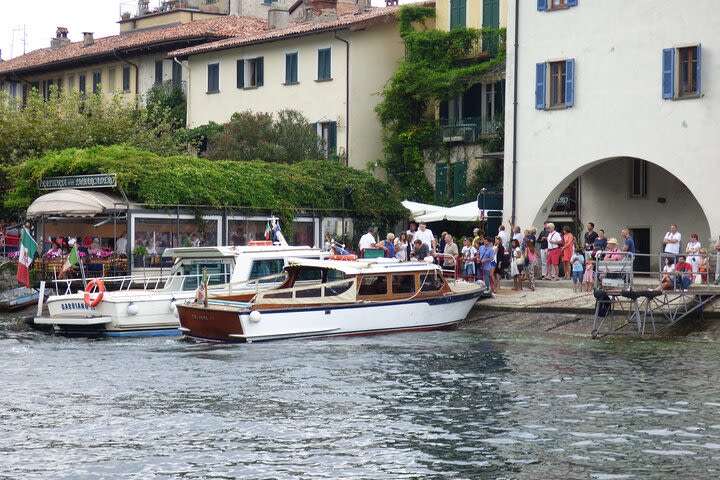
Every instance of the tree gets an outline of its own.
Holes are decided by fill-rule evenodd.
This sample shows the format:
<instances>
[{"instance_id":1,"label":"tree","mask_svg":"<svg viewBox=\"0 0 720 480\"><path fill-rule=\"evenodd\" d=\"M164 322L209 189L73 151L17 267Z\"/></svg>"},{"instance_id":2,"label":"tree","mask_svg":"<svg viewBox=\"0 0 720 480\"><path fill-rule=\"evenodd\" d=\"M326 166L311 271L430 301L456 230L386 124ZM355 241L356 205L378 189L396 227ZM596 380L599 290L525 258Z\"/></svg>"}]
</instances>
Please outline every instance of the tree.
<instances>
[{"instance_id":1,"label":"tree","mask_svg":"<svg viewBox=\"0 0 720 480\"><path fill-rule=\"evenodd\" d=\"M148 112L151 116L158 118L166 118L171 121L174 127L179 128L186 126L186 114L187 110L186 101L186 97L183 92L181 84L175 83L171 81L166 82L154 85L146 94L146 104Z\"/></svg>"}]
</instances>

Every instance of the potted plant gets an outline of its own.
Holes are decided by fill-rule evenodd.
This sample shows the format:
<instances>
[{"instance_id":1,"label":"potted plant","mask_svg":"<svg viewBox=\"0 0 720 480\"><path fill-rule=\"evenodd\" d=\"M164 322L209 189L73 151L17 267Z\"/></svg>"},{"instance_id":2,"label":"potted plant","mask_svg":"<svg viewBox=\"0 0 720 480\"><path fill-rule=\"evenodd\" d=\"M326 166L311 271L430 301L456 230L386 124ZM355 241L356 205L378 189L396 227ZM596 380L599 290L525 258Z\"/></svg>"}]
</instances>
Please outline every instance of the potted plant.
<instances>
[{"instance_id":1,"label":"potted plant","mask_svg":"<svg viewBox=\"0 0 720 480\"><path fill-rule=\"evenodd\" d=\"M131 13L129 12L122 12L121 15L121 20L129 20L131 17Z\"/></svg>"},{"instance_id":2,"label":"potted plant","mask_svg":"<svg viewBox=\"0 0 720 480\"><path fill-rule=\"evenodd\" d=\"M148 252L147 247L141 245L134 248L133 253L133 262L136 267L144 267L145 263L145 257Z\"/></svg>"}]
</instances>

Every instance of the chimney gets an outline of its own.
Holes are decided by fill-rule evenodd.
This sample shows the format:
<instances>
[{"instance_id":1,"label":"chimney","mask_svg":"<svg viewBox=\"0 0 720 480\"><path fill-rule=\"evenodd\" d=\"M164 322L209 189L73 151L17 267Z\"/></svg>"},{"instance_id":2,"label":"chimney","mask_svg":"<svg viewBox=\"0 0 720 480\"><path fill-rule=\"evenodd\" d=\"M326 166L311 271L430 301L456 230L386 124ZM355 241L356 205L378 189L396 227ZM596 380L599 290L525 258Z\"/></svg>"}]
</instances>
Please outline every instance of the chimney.
<instances>
[{"instance_id":1,"label":"chimney","mask_svg":"<svg viewBox=\"0 0 720 480\"><path fill-rule=\"evenodd\" d=\"M83 46L86 47L92 46L94 43L94 36L93 32L83 32Z\"/></svg>"},{"instance_id":2,"label":"chimney","mask_svg":"<svg viewBox=\"0 0 720 480\"><path fill-rule=\"evenodd\" d=\"M337 19L337 0L304 0L305 11L307 20L312 20L316 23L321 23L325 21L333 20Z\"/></svg>"},{"instance_id":3,"label":"chimney","mask_svg":"<svg viewBox=\"0 0 720 480\"><path fill-rule=\"evenodd\" d=\"M269 9L268 16L268 29L271 30L285 28L289 26L290 15L287 3L281 0L272 4Z\"/></svg>"},{"instance_id":4,"label":"chimney","mask_svg":"<svg viewBox=\"0 0 720 480\"><path fill-rule=\"evenodd\" d=\"M71 43L71 41L68 37L68 29L64 27L57 27L56 33L56 37L51 39L51 48L54 49L60 48Z\"/></svg>"},{"instance_id":5,"label":"chimney","mask_svg":"<svg viewBox=\"0 0 720 480\"><path fill-rule=\"evenodd\" d=\"M234 16L242 16L242 0L229 0L229 15Z\"/></svg>"}]
</instances>

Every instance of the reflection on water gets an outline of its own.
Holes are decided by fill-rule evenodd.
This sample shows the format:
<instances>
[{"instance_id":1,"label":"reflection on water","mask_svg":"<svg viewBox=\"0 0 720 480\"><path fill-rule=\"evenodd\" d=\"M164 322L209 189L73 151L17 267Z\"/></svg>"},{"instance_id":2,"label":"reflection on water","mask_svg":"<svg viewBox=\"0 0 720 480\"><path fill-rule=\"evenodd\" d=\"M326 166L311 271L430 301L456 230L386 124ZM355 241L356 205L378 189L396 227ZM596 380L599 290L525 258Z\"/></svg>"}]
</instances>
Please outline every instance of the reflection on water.
<instances>
[{"instance_id":1,"label":"reflection on water","mask_svg":"<svg viewBox=\"0 0 720 480\"><path fill-rule=\"evenodd\" d=\"M17 328L17 317L0 317L0 362L4 387L0 399L0 477L21 478L338 478L368 479L395 478L720 478L720 381L717 348L711 344L672 342L620 342L524 337L487 338L468 332L443 332L231 346L207 346L167 338L92 340L57 338Z\"/></svg>"}]
</instances>

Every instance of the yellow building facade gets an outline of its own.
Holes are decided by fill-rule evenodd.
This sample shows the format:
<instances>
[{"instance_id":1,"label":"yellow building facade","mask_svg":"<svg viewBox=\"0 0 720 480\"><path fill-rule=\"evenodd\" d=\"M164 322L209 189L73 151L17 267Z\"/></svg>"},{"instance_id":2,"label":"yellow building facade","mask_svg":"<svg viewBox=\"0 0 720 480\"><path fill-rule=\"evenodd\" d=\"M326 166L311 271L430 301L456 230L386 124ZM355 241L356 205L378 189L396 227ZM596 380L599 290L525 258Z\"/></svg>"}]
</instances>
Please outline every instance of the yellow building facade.
<instances>
[{"instance_id":1,"label":"yellow building facade","mask_svg":"<svg viewBox=\"0 0 720 480\"><path fill-rule=\"evenodd\" d=\"M503 28L507 27L507 0L437 0L436 5L436 28L444 30L449 30L455 25L453 25L458 15L462 16L463 10L465 14L465 26L468 28L481 28L484 26L495 26Z\"/></svg>"}]
</instances>

